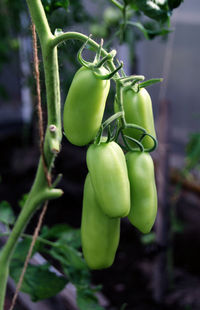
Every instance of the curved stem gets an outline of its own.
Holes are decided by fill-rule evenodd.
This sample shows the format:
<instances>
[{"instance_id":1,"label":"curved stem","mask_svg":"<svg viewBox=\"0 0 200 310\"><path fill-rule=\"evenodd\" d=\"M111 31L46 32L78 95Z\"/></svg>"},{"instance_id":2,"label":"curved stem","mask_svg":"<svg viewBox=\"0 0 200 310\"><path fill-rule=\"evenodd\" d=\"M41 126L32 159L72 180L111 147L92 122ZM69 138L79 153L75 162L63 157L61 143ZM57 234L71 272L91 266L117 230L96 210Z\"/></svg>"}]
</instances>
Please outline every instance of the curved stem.
<instances>
[{"instance_id":1,"label":"curved stem","mask_svg":"<svg viewBox=\"0 0 200 310\"><path fill-rule=\"evenodd\" d=\"M116 0L110 0L110 2L111 2L117 7L121 10L123 10L123 5Z\"/></svg>"},{"instance_id":2,"label":"curved stem","mask_svg":"<svg viewBox=\"0 0 200 310\"><path fill-rule=\"evenodd\" d=\"M31 17L36 27L37 32L42 46L43 43L45 45L47 41L53 37L53 36L50 29L46 16L41 0L26 0L29 10Z\"/></svg>"},{"instance_id":3,"label":"curved stem","mask_svg":"<svg viewBox=\"0 0 200 310\"><path fill-rule=\"evenodd\" d=\"M0 309L3 310L3 306L5 293L8 274L9 267L12 256L18 239L22 233L25 229L28 223L38 207L46 200L55 199L59 197L63 194L62 190L58 189L50 189L47 184L43 169L42 160L40 160L36 177L33 185L25 204L22 209L21 213L18 217L13 229L5 245L0 253ZM3 271L5 268L5 272Z\"/></svg>"},{"instance_id":4,"label":"curved stem","mask_svg":"<svg viewBox=\"0 0 200 310\"><path fill-rule=\"evenodd\" d=\"M120 118L121 118L124 113L121 111L119 112L118 112L114 114L105 121L104 121L103 125L102 123L103 129L104 129L114 121Z\"/></svg>"},{"instance_id":5,"label":"curved stem","mask_svg":"<svg viewBox=\"0 0 200 310\"><path fill-rule=\"evenodd\" d=\"M123 134L123 132L121 132L122 138L124 142L125 145L129 151L139 151L143 152L144 151L144 147L143 146L138 140ZM139 149L134 148L128 143L126 139L128 139L136 144L139 148Z\"/></svg>"},{"instance_id":6,"label":"curved stem","mask_svg":"<svg viewBox=\"0 0 200 310\"><path fill-rule=\"evenodd\" d=\"M85 42L87 41L88 44L97 51L99 50L99 44L89 37L81 33L75 32L66 32L54 37L53 39L49 41L49 47L51 48L56 47L64 42L68 40L72 40L73 39ZM107 64L108 64L109 69L113 72L116 68L113 62L113 60L108 60ZM109 54L106 50L102 48L101 51L101 55L104 57L109 55ZM116 73L116 77L120 77L119 73Z\"/></svg>"},{"instance_id":7,"label":"curved stem","mask_svg":"<svg viewBox=\"0 0 200 310\"><path fill-rule=\"evenodd\" d=\"M123 102L123 90L121 82L118 80L116 80L116 97L117 103L119 106L119 111L122 112L121 120L122 124L123 129L124 128L126 123L124 111Z\"/></svg>"},{"instance_id":8,"label":"curved stem","mask_svg":"<svg viewBox=\"0 0 200 310\"><path fill-rule=\"evenodd\" d=\"M138 125L134 124L127 123L125 122L124 128L131 128L139 130L143 132L145 136L146 134L147 136L147 134L146 130L142 127Z\"/></svg>"}]
</instances>

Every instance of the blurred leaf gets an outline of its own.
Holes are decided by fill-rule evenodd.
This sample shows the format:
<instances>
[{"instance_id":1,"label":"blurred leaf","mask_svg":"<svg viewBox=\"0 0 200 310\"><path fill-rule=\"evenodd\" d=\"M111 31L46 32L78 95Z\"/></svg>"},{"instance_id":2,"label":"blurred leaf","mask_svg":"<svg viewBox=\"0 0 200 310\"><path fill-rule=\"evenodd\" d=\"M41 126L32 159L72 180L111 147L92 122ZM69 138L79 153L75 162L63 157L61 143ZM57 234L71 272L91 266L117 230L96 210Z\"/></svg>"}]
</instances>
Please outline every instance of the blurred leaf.
<instances>
[{"instance_id":1,"label":"blurred leaf","mask_svg":"<svg viewBox=\"0 0 200 310\"><path fill-rule=\"evenodd\" d=\"M190 136L190 139L188 145L187 143L186 152L186 162L187 160L186 167L187 169L191 169L199 165L200 163L200 133L195 133Z\"/></svg>"},{"instance_id":2,"label":"blurred leaf","mask_svg":"<svg viewBox=\"0 0 200 310\"><path fill-rule=\"evenodd\" d=\"M86 291L86 289L78 288L77 291L77 304L80 310L104 310L104 308L99 305L96 297L94 294L93 290L89 289L89 287Z\"/></svg>"},{"instance_id":3,"label":"blurred leaf","mask_svg":"<svg viewBox=\"0 0 200 310\"><path fill-rule=\"evenodd\" d=\"M15 249L14 255L13 256L13 260L18 260L22 262L24 262L26 258L28 251L30 247L31 241L32 240L27 238L23 240L21 240L19 241ZM38 245L37 242L36 243L33 250L32 255L33 256L37 250Z\"/></svg>"},{"instance_id":4,"label":"blurred leaf","mask_svg":"<svg viewBox=\"0 0 200 310\"><path fill-rule=\"evenodd\" d=\"M43 5L46 12L47 13L51 14L53 11L59 8L64 8L62 9L68 10L69 2L69 0L42 0Z\"/></svg>"},{"instance_id":5,"label":"blurred leaf","mask_svg":"<svg viewBox=\"0 0 200 310\"><path fill-rule=\"evenodd\" d=\"M139 88L143 88L149 86L150 86L159 82L161 82L164 80L161 78L155 78L153 79L152 79L139 83Z\"/></svg>"},{"instance_id":6,"label":"blurred leaf","mask_svg":"<svg viewBox=\"0 0 200 310\"><path fill-rule=\"evenodd\" d=\"M177 217L173 208L172 208L170 213L171 217L170 218L171 224L171 228L172 232L177 233L183 233L185 226L183 222Z\"/></svg>"},{"instance_id":7,"label":"blurred leaf","mask_svg":"<svg viewBox=\"0 0 200 310\"><path fill-rule=\"evenodd\" d=\"M42 229L41 235L40 236L46 239L59 240L59 243L66 244L69 246L71 246L74 248L78 248L81 246L80 229L73 228L66 224L56 224L58 225L54 225L51 229L46 226L45 225Z\"/></svg>"},{"instance_id":8,"label":"blurred leaf","mask_svg":"<svg viewBox=\"0 0 200 310\"><path fill-rule=\"evenodd\" d=\"M94 23L96 24L91 24L89 31L94 37L106 37L107 35L107 29L105 25L98 24Z\"/></svg>"},{"instance_id":9,"label":"blurred leaf","mask_svg":"<svg viewBox=\"0 0 200 310\"><path fill-rule=\"evenodd\" d=\"M156 239L156 234L153 232L151 232L147 234L141 236L141 241L144 245L148 245L154 243Z\"/></svg>"},{"instance_id":10,"label":"blurred leaf","mask_svg":"<svg viewBox=\"0 0 200 310\"><path fill-rule=\"evenodd\" d=\"M106 8L103 14L103 18L105 23L109 26L117 24L119 24L119 21L122 19L123 15L122 17L122 12L117 8L109 6L109 7Z\"/></svg>"},{"instance_id":11,"label":"blurred leaf","mask_svg":"<svg viewBox=\"0 0 200 310\"><path fill-rule=\"evenodd\" d=\"M155 3L160 6L165 6L163 5L167 4L167 0L154 0Z\"/></svg>"},{"instance_id":12,"label":"blurred leaf","mask_svg":"<svg viewBox=\"0 0 200 310\"><path fill-rule=\"evenodd\" d=\"M57 242L57 245L59 245L59 249L58 247L54 248L54 251L59 250L59 251L65 260L65 262L63 261L64 264L68 264L73 267L77 269L86 269L88 268L84 260L83 259L82 254L78 251L71 247L67 245L59 244Z\"/></svg>"},{"instance_id":13,"label":"blurred leaf","mask_svg":"<svg viewBox=\"0 0 200 310\"><path fill-rule=\"evenodd\" d=\"M164 1L154 1L156 2L149 0L132 0L133 5L140 11L141 11L147 16L160 22L165 23L169 21L169 12L167 4L166 6L162 5L168 3ZM160 3L162 2L163 4L161 5Z\"/></svg>"},{"instance_id":14,"label":"blurred leaf","mask_svg":"<svg viewBox=\"0 0 200 310\"><path fill-rule=\"evenodd\" d=\"M4 101L5 99L5 101L9 99L9 95L7 91L4 86L0 84L0 96Z\"/></svg>"},{"instance_id":15,"label":"blurred leaf","mask_svg":"<svg viewBox=\"0 0 200 310\"><path fill-rule=\"evenodd\" d=\"M129 304L125 303L121 306L120 310L125 310L128 305Z\"/></svg>"},{"instance_id":16,"label":"blurred leaf","mask_svg":"<svg viewBox=\"0 0 200 310\"><path fill-rule=\"evenodd\" d=\"M18 202L19 206L21 207L19 208L23 208L23 207L28 197L28 193L27 193L23 195L22 196L21 198Z\"/></svg>"},{"instance_id":17,"label":"blurred leaf","mask_svg":"<svg viewBox=\"0 0 200 310\"><path fill-rule=\"evenodd\" d=\"M1 202L0 203L0 222L4 223L5 224L10 225L14 223L15 221L15 216L11 206L7 201L3 201Z\"/></svg>"},{"instance_id":18,"label":"blurred leaf","mask_svg":"<svg viewBox=\"0 0 200 310\"><path fill-rule=\"evenodd\" d=\"M49 298L54 296L58 293L65 287L68 282L67 279L62 276L58 276L54 273L49 270L49 264L41 265L38 266L29 264L24 277L23 283L21 287L21 291L26 293L30 295L31 299L35 302L40 300ZM14 260L11 265L10 272L11 276L17 284L23 268L23 262L20 260Z\"/></svg>"},{"instance_id":19,"label":"blurred leaf","mask_svg":"<svg viewBox=\"0 0 200 310\"><path fill-rule=\"evenodd\" d=\"M77 251L66 246L61 246L57 247L53 247L48 253L55 259L59 262L61 266L63 271L66 275L70 282L77 286L83 285L84 286L89 286L90 284L90 273L88 268L85 262L82 257L81 253Z\"/></svg>"},{"instance_id":20,"label":"blurred leaf","mask_svg":"<svg viewBox=\"0 0 200 310\"><path fill-rule=\"evenodd\" d=\"M172 10L178 7L179 5L180 7L180 4L185 0L168 0L168 4L170 9Z\"/></svg>"},{"instance_id":21,"label":"blurred leaf","mask_svg":"<svg viewBox=\"0 0 200 310\"><path fill-rule=\"evenodd\" d=\"M163 28L163 26L158 23L154 21L149 21L144 23L144 27L148 35L148 39L153 39L157 36L164 36L168 34L173 31L173 30L165 28Z\"/></svg>"},{"instance_id":22,"label":"blurred leaf","mask_svg":"<svg viewBox=\"0 0 200 310\"><path fill-rule=\"evenodd\" d=\"M128 22L128 26L129 25L136 27L143 33L145 38L148 39L149 39L149 37L147 29L144 27L142 23L138 22L130 22L132 21Z\"/></svg>"}]
</instances>

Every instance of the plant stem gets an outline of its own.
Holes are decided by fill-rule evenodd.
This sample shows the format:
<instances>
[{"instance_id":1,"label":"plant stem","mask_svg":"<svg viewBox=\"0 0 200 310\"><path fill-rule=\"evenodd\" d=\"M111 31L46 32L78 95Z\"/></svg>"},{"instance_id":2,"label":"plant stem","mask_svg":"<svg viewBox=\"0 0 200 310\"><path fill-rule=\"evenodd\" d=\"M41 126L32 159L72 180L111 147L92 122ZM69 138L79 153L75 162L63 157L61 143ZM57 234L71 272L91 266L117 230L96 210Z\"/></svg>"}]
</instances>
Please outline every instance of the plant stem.
<instances>
[{"instance_id":1,"label":"plant stem","mask_svg":"<svg viewBox=\"0 0 200 310\"><path fill-rule=\"evenodd\" d=\"M52 47L56 47L61 44L68 40L74 39L77 40L84 42L86 42L87 41L89 45L97 51L98 51L99 47L99 44L87 36L81 33L75 32L67 32L63 33L58 35L59 36L54 36L54 37L49 43L50 46ZM111 60L107 62L108 66L112 72L113 71L116 69L113 60ZM109 53L104 49L102 47L101 52L101 56L106 57L104 56L108 56ZM119 73L117 71L116 76L116 77L120 77Z\"/></svg>"},{"instance_id":2,"label":"plant stem","mask_svg":"<svg viewBox=\"0 0 200 310\"><path fill-rule=\"evenodd\" d=\"M44 144L44 153L45 163L50 173L56 155L60 150L60 145L62 136L62 132L60 106L60 85L58 65L57 49L57 45L69 39L76 39L84 42L88 40L88 42L95 50L99 50L99 44L82 34L74 32L69 32L56 36L52 34L42 5L41 0L26 0L32 20L35 25L39 38L42 51L43 64L44 68L47 100L48 122ZM27 200L23 208L5 245L0 253L0 310L3 310L3 308L10 262L18 239L22 234L31 218L39 206L47 200L58 198L62 195L62 190L51 188L48 187L47 181L45 176L42 158L40 158L36 176ZM112 59L108 63L109 68L112 70L116 69ZM104 56L109 55L103 48L101 54ZM115 73L118 78L120 73Z\"/></svg>"},{"instance_id":3,"label":"plant stem","mask_svg":"<svg viewBox=\"0 0 200 310\"><path fill-rule=\"evenodd\" d=\"M44 173L41 159L38 167L38 171L33 185L25 204L22 209L21 213L18 217L13 229L5 245L0 253L0 309L3 310L3 306L7 281L10 262L18 239L26 227L29 221L35 212L38 207L46 200L52 199L56 199L62 195L62 190L58 189L48 188Z\"/></svg>"},{"instance_id":4,"label":"plant stem","mask_svg":"<svg viewBox=\"0 0 200 310\"><path fill-rule=\"evenodd\" d=\"M41 45L45 76L48 112L48 126L46 132L44 146L44 155L47 167L50 172L55 157L55 153L59 152L60 148L61 136L62 138L61 129L60 102L60 91L57 52L57 47L50 47L49 42L54 37L50 30L43 7L40 0L27 0L27 2L31 16L39 37ZM47 183L41 157L34 183L30 192L27 200L21 212L7 241L0 254L0 310L3 310L4 301L6 289L6 285L9 272L9 265L18 239L36 210L44 201L57 198L62 195L62 190L49 188ZM51 130L52 126L54 126L54 130Z\"/></svg>"},{"instance_id":5,"label":"plant stem","mask_svg":"<svg viewBox=\"0 0 200 310\"><path fill-rule=\"evenodd\" d=\"M110 2L111 2L117 7L121 10L123 10L123 5L116 0L110 0Z\"/></svg>"}]
</instances>

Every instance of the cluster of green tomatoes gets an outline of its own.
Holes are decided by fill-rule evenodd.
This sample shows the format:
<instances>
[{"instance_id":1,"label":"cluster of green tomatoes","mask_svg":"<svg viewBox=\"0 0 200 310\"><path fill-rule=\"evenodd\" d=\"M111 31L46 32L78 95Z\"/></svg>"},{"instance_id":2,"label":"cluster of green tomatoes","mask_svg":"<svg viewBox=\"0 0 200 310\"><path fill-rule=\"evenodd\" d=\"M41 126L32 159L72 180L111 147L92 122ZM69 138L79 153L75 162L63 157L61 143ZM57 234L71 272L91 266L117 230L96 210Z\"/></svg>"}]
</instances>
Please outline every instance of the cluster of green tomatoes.
<instances>
[{"instance_id":1,"label":"cluster of green tomatoes","mask_svg":"<svg viewBox=\"0 0 200 310\"><path fill-rule=\"evenodd\" d=\"M154 165L149 152L156 148L156 138L151 99L144 86L149 84L141 81L145 78L141 76L126 77L121 64L111 71L109 64L113 61L115 54L113 51L101 59L101 50L97 54L93 63L86 62L81 55L82 49L78 57L82 65L75 75L69 90L65 104L63 121L65 137L73 144L79 146L89 145L86 158L88 171L84 186L81 234L83 254L88 266L92 269L103 269L112 265L118 247L120 235L120 218L127 217L132 224L143 233L149 233L155 221L157 210L157 195L154 172ZM103 123L102 122L105 106L110 87L111 77L116 83L116 93L114 105L115 114ZM111 123L115 122L115 126L111 130ZM107 136L103 134L107 128Z\"/></svg>"}]
</instances>

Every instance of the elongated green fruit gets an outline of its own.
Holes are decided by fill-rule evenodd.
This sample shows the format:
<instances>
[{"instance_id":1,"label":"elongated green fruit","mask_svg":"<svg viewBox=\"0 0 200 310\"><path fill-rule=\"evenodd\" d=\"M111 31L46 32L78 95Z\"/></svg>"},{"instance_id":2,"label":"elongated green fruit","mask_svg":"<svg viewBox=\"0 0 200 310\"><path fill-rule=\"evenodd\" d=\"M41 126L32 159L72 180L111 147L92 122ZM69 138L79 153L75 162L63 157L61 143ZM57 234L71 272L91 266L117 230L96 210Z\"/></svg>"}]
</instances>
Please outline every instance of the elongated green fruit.
<instances>
[{"instance_id":1,"label":"elongated green fruit","mask_svg":"<svg viewBox=\"0 0 200 310\"><path fill-rule=\"evenodd\" d=\"M71 143L75 145L80 146L86 145L94 139L100 127L102 120L104 112L107 97L109 92L110 86L110 80L102 80L96 77L93 70L85 67L81 67L77 72L74 77L67 96L64 108L63 119L64 131L67 138ZM109 72L103 67L97 70L99 74L105 74Z\"/></svg>"},{"instance_id":2,"label":"elongated green fruit","mask_svg":"<svg viewBox=\"0 0 200 310\"><path fill-rule=\"evenodd\" d=\"M85 183L84 187L83 206L81 228L81 235L83 254L86 261L90 269L102 269L110 267L113 263L119 242L120 232L120 219L112 219L106 216L102 211L97 201L93 187L90 180L90 176L88 173Z\"/></svg>"},{"instance_id":3,"label":"elongated green fruit","mask_svg":"<svg viewBox=\"0 0 200 310\"><path fill-rule=\"evenodd\" d=\"M126 217L130 210L130 187L125 157L123 152L119 145L113 141L107 143L103 142L98 145L93 144L88 148L87 155L87 163L88 169L90 173L91 179L98 202L103 211L107 216L115 218L116 217Z\"/></svg>"},{"instance_id":4,"label":"elongated green fruit","mask_svg":"<svg viewBox=\"0 0 200 310\"><path fill-rule=\"evenodd\" d=\"M131 199L131 208L129 213L128 218L133 225L138 228L141 232L145 233L149 233L155 221L157 210L157 194L155 182L154 171L154 165L151 157L148 153L130 152L126 154L127 165L130 183Z\"/></svg>"},{"instance_id":5,"label":"elongated green fruit","mask_svg":"<svg viewBox=\"0 0 200 310\"><path fill-rule=\"evenodd\" d=\"M127 123L134 124L138 125L142 127L146 130L148 134L151 134L155 139L156 137L154 123L154 119L153 115L151 98L149 94L145 88L141 88L137 94L133 89L130 89L123 91L123 103L125 115L125 119ZM142 134L140 130L129 128L124 129L125 134L135 139L139 140ZM152 148L154 145L154 141L149 136L145 136L142 143L145 148ZM117 113L119 110L119 106L115 100L114 108ZM133 144L130 142L131 146Z\"/></svg>"}]
</instances>

